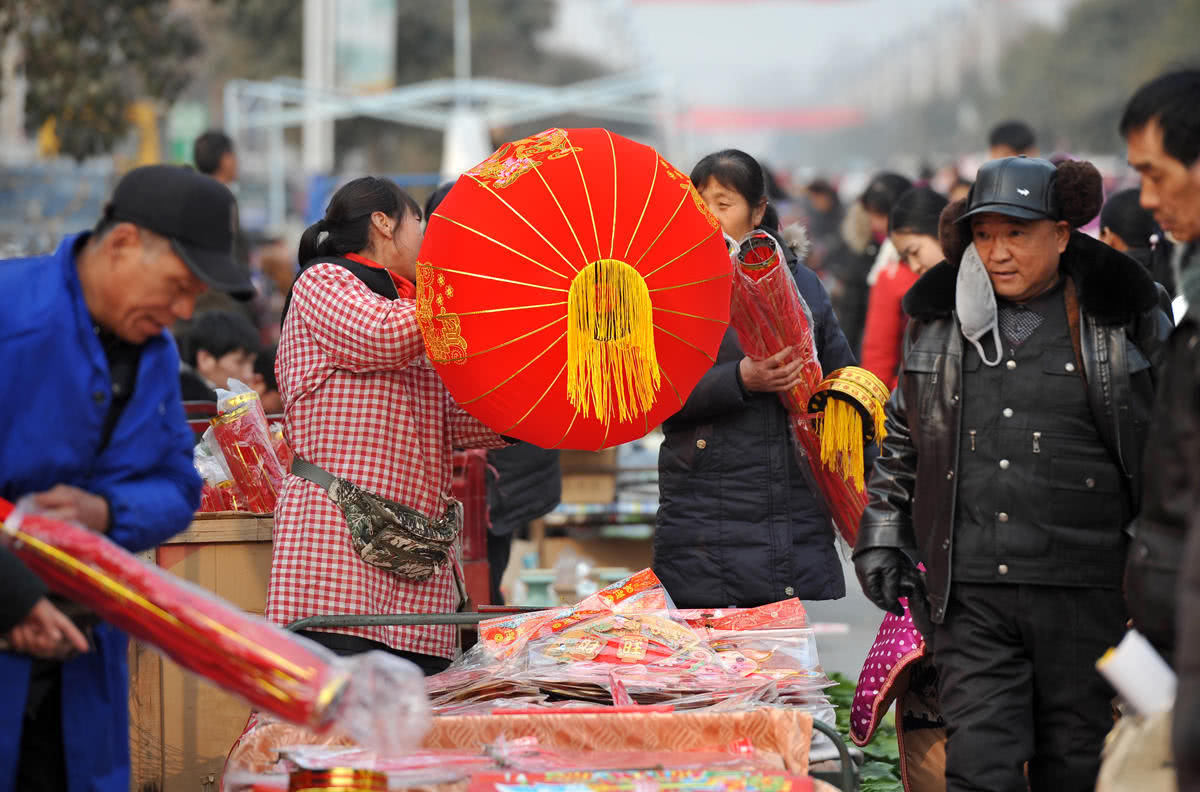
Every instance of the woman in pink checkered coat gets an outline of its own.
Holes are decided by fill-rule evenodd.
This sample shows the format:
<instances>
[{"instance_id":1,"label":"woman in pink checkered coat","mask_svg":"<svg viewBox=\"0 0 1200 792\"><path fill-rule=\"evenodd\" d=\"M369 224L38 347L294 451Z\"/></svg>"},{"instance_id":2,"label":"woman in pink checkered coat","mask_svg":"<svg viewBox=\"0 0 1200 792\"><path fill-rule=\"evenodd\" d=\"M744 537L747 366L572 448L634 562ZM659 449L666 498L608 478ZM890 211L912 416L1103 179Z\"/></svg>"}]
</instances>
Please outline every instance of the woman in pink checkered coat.
<instances>
[{"instance_id":1,"label":"woman in pink checkered coat","mask_svg":"<svg viewBox=\"0 0 1200 792\"><path fill-rule=\"evenodd\" d=\"M452 448L499 447L504 441L456 405L427 358L416 316L414 280L421 237L421 213L414 199L389 180L363 176L336 191L323 218L305 231L300 244L301 271L288 297L276 364L288 440L296 456L384 498L402 503L434 519L444 514L450 493ZM454 612L460 601L455 576L458 560L426 581L416 582L362 562L352 544L345 518L323 488L305 479L289 474L275 509L273 559L267 601L267 617L282 625L314 615ZM445 669L456 648L455 627L332 628L305 634L343 655L384 647L415 662L430 674Z\"/></svg>"}]
</instances>

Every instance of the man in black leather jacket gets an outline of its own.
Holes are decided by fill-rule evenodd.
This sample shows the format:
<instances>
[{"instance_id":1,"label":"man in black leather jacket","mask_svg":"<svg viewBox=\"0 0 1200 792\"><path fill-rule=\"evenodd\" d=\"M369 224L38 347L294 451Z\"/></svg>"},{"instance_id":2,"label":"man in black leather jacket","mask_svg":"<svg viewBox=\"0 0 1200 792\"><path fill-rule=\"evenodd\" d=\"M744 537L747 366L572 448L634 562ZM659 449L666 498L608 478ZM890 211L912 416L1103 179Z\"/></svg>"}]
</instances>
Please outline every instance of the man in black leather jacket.
<instances>
[{"instance_id":1,"label":"man in black leather jacket","mask_svg":"<svg viewBox=\"0 0 1200 792\"><path fill-rule=\"evenodd\" d=\"M1128 103L1119 128L1127 141L1129 163L1142 174L1141 203L1175 242L1172 266L1188 308L1169 340L1145 462L1148 471L1141 513L1132 527L1133 537L1125 580L1127 601L1134 624L1175 667L1179 675L1172 734L1179 789L1186 791L1200 789L1200 530L1200 401L1200 206L1200 68L1167 73L1142 86Z\"/></svg>"},{"instance_id":2,"label":"man in black leather jacket","mask_svg":"<svg viewBox=\"0 0 1200 792\"><path fill-rule=\"evenodd\" d=\"M900 612L900 593L925 593L932 623L924 626L939 676L939 696L947 726L947 789L952 790L1089 790L1094 787L1103 737L1111 726L1108 688L1093 668L1095 660L1122 636L1125 618L1120 587L1126 543L1123 527L1138 508L1145 430L1151 416L1157 363L1170 325L1161 291L1137 262L1074 230L1097 215L1101 198L1100 176L1090 164L1013 157L984 164L968 199L948 205L942 219L945 261L921 277L903 300L909 321L901 380L887 407L887 435L871 479L854 560L865 594L882 609Z\"/></svg>"}]
</instances>

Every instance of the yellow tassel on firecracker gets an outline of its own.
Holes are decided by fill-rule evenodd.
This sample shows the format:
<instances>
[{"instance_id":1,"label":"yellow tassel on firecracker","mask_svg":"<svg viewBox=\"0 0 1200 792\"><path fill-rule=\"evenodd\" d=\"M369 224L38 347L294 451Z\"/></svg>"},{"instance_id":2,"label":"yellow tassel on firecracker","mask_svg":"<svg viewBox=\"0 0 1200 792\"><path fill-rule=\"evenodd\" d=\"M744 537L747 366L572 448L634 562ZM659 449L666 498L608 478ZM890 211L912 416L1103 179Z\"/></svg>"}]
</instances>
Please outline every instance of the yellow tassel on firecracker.
<instances>
[{"instance_id":1,"label":"yellow tassel on firecracker","mask_svg":"<svg viewBox=\"0 0 1200 792\"><path fill-rule=\"evenodd\" d=\"M651 298L644 278L633 267L622 261L602 259L590 264L574 277L568 294L568 397L572 405L585 416L592 414L606 424L617 418L627 421L650 410L662 380L655 352Z\"/></svg>"},{"instance_id":2,"label":"yellow tassel on firecracker","mask_svg":"<svg viewBox=\"0 0 1200 792\"><path fill-rule=\"evenodd\" d=\"M887 434L885 423L886 423L886 415L882 404L876 403L872 405L872 413L875 430L874 436L875 442L882 449L882 443Z\"/></svg>"},{"instance_id":3,"label":"yellow tassel on firecracker","mask_svg":"<svg viewBox=\"0 0 1200 792\"><path fill-rule=\"evenodd\" d=\"M843 479L851 481L860 492L865 486L863 466L864 462L862 419L858 411L850 402L837 398L829 398L819 421L819 429L821 440L821 461L825 467L838 473Z\"/></svg>"}]
</instances>

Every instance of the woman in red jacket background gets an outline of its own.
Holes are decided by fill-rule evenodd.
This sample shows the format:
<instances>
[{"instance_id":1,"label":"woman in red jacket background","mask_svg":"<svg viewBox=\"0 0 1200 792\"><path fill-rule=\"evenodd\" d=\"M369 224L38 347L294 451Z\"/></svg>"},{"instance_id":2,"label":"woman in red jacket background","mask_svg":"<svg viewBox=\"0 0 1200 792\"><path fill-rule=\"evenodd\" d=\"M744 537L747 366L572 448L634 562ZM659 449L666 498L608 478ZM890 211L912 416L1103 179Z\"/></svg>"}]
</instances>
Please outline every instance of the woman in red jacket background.
<instances>
[{"instance_id":1,"label":"woman in red jacket background","mask_svg":"<svg viewBox=\"0 0 1200 792\"><path fill-rule=\"evenodd\" d=\"M862 365L880 378L890 390L896 387L904 332L907 322L901 304L902 297L923 273L942 261L944 257L938 239L938 219L948 200L939 193L927 187L918 187L909 190L898 198L891 211L889 219L889 236L899 255L899 259L883 269L871 290L862 347Z\"/></svg>"}]
</instances>

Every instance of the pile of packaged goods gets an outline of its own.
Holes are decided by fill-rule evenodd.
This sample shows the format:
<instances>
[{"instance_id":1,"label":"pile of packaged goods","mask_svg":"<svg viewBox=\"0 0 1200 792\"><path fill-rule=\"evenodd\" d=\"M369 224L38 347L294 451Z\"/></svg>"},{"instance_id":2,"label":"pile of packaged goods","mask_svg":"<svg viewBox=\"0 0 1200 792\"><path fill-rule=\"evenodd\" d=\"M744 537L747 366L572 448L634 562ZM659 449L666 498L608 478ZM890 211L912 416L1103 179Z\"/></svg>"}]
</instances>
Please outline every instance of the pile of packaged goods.
<instances>
[{"instance_id":1,"label":"pile of packaged goods","mask_svg":"<svg viewBox=\"0 0 1200 792\"><path fill-rule=\"evenodd\" d=\"M796 598L752 609L676 610L654 573L646 569L571 606L498 618L480 623L480 642L443 673L430 677L427 684L435 714L472 714L504 707L560 709L599 704L622 706L668 704L676 710L718 707L728 710L757 705L783 705L819 714L832 708L823 690L832 685L820 667L813 630L807 626L802 604Z\"/></svg>"},{"instance_id":2,"label":"pile of packaged goods","mask_svg":"<svg viewBox=\"0 0 1200 792\"><path fill-rule=\"evenodd\" d=\"M238 380L230 380L231 391L218 390L218 412L194 452L194 463L204 482L200 512L244 512L263 514L272 512L286 471L291 465L291 453L284 438L283 427L280 423L269 424L258 394Z\"/></svg>"}]
</instances>

